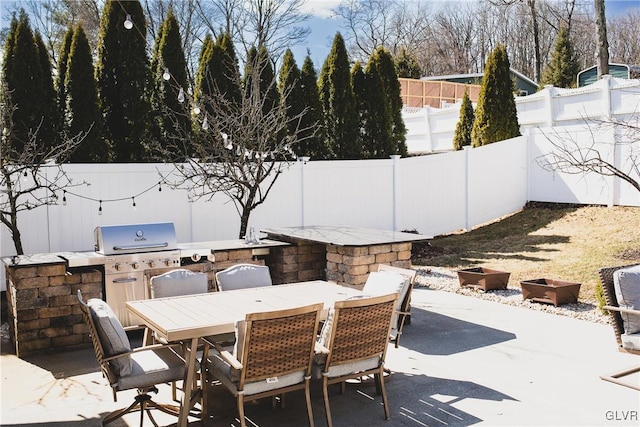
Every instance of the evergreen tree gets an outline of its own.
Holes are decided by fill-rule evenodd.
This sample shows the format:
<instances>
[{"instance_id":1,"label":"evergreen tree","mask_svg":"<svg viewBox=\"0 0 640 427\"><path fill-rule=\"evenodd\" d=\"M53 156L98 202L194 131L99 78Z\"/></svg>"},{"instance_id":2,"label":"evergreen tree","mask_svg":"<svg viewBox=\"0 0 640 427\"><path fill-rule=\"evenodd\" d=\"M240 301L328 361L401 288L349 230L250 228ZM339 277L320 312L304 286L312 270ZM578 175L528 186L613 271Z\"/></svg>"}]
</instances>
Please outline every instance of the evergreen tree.
<instances>
[{"instance_id":1,"label":"evergreen tree","mask_svg":"<svg viewBox=\"0 0 640 427\"><path fill-rule=\"evenodd\" d=\"M137 162L145 160L149 136L150 103L148 94L150 85L149 62L146 51L146 24L144 14L139 1L127 1L107 0L102 11L98 49L98 58L96 69L98 92L107 131L112 145L114 162ZM123 24L128 17L133 23L133 28L127 30Z\"/></svg>"},{"instance_id":2,"label":"evergreen tree","mask_svg":"<svg viewBox=\"0 0 640 427\"><path fill-rule=\"evenodd\" d=\"M331 50L323 65L319 80L319 94L323 109L328 145L334 158L341 159L357 159L360 151L357 145L358 120L350 74L349 60L343 38L339 32L334 38Z\"/></svg>"},{"instance_id":3,"label":"evergreen tree","mask_svg":"<svg viewBox=\"0 0 640 427\"><path fill-rule=\"evenodd\" d=\"M43 147L46 142L50 140L50 135L46 135L46 112L41 100L44 90L42 76L43 72L38 48L36 45L26 12L21 10L18 18L13 17L5 46L2 75L10 102L16 109L13 113L13 127L8 145L15 155L22 153L27 142L37 133L36 144ZM2 156L10 156L10 153L4 152Z\"/></svg>"},{"instance_id":4,"label":"evergreen tree","mask_svg":"<svg viewBox=\"0 0 640 427\"><path fill-rule=\"evenodd\" d=\"M164 149L164 154L174 158L195 157L190 143L191 121L190 103L186 99L186 91L188 87L188 83L185 57L180 36L179 25L171 8L161 26L155 44L154 56L152 60L152 73L154 81L154 89L151 99L152 108L156 114L159 142Z\"/></svg>"},{"instance_id":5,"label":"evergreen tree","mask_svg":"<svg viewBox=\"0 0 640 427\"><path fill-rule=\"evenodd\" d=\"M46 47L39 32L36 32L34 38L35 43L37 48L40 65L42 72L40 75L42 80L37 86L41 88L40 95L38 101L41 105L43 117L43 121L38 133L39 139L45 147L50 148L58 145L60 141L61 117L58 107L57 94L54 86L51 61Z\"/></svg>"},{"instance_id":6,"label":"evergreen tree","mask_svg":"<svg viewBox=\"0 0 640 427\"><path fill-rule=\"evenodd\" d=\"M216 45L219 49L221 57L218 69L219 73L215 80L220 92L229 103L236 104L241 102L240 74L239 69L238 62L232 38L229 33L224 33L219 35L216 41Z\"/></svg>"},{"instance_id":7,"label":"evergreen tree","mask_svg":"<svg viewBox=\"0 0 640 427\"><path fill-rule=\"evenodd\" d=\"M66 103L66 95L65 82L66 78L68 57L70 52L72 40L74 34L74 30L72 26L69 26L65 34L63 42L60 49L59 55L56 85L58 108L63 122L61 127L64 127L64 119ZM93 73L91 77L93 78Z\"/></svg>"},{"instance_id":8,"label":"evergreen tree","mask_svg":"<svg viewBox=\"0 0 640 427\"><path fill-rule=\"evenodd\" d=\"M397 56L395 61L396 65L396 70L398 78L403 78L418 79L422 77L423 73L421 68L415 55L411 54L403 47L400 52Z\"/></svg>"},{"instance_id":9,"label":"evergreen tree","mask_svg":"<svg viewBox=\"0 0 640 427\"><path fill-rule=\"evenodd\" d=\"M284 55L281 67L279 71L279 84L278 86L282 99L285 104L285 113L287 118L288 135L295 134L297 129L301 127L301 115L304 111L306 106L306 101L302 92L301 73L297 65L291 50L287 49ZM303 153L308 151L307 141L301 141L299 146L292 147L297 154Z\"/></svg>"},{"instance_id":10,"label":"evergreen tree","mask_svg":"<svg viewBox=\"0 0 640 427\"><path fill-rule=\"evenodd\" d=\"M268 53L266 47L263 45L258 48L252 47L247 54L247 60L244 77L244 86L247 99L251 99L258 89L260 102L262 103L262 110L265 115L275 107L280 101L275 73Z\"/></svg>"},{"instance_id":11,"label":"evergreen tree","mask_svg":"<svg viewBox=\"0 0 640 427\"><path fill-rule=\"evenodd\" d=\"M481 85L471 137L472 141L472 146L476 147L512 138L520 135L517 113L513 91L513 84L510 73L510 65L505 46L500 44L492 51L487 60Z\"/></svg>"},{"instance_id":12,"label":"evergreen tree","mask_svg":"<svg viewBox=\"0 0 640 427\"><path fill-rule=\"evenodd\" d=\"M570 37L569 32L564 26L560 28L556 41L551 61L546 68L543 73L542 83L546 85L552 85L556 87L565 88L575 87L579 67Z\"/></svg>"},{"instance_id":13,"label":"evergreen tree","mask_svg":"<svg viewBox=\"0 0 640 427\"><path fill-rule=\"evenodd\" d=\"M385 84L381 75L380 64L377 60L377 55L375 54L369 58L365 72L365 88L364 93L366 101L364 125L364 136L365 158L387 158L392 154L396 154L396 148L391 136L392 128L389 95L385 91Z\"/></svg>"},{"instance_id":14,"label":"evergreen tree","mask_svg":"<svg viewBox=\"0 0 640 427\"><path fill-rule=\"evenodd\" d=\"M368 137L371 131L368 127L368 120L370 116L369 109L369 102L367 90L367 77L360 61L356 61L351 71L351 85L353 89L355 109L357 113L357 125L356 146L360 149L357 158L371 158L375 148L372 138Z\"/></svg>"},{"instance_id":15,"label":"evergreen tree","mask_svg":"<svg viewBox=\"0 0 640 427\"><path fill-rule=\"evenodd\" d=\"M391 143L380 156L387 156L393 154L398 154L402 156L407 156L408 152L406 144L406 128L402 114L403 103L401 96L401 89L400 84L393 59L389 52L383 48L379 48L374 55L374 59L381 80L383 99L387 104L387 113L389 117L390 135Z\"/></svg>"},{"instance_id":16,"label":"evergreen tree","mask_svg":"<svg viewBox=\"0 0 640 427\"><path fill-rule=\"evenodd\" d=\"M64 122L64 134L71 136L81 134L86 134L85 138L72 154L69 160L76 163L108 162L109 150L103 137L102 118L98 103L96 82L94 78L94 70L91 50L88 39L80 23L74 31L66 68L66 78L64 84L66 91Z\"/></svg>"},{"instance_id":17,"label":"evergreen tree","mask_svg":"<svg viewBox=\"0 0 640 427\"><path fill-rule=\"evenodd\" d=\"M301 130L300 138L301 142L298 147L305 147L304 150L297 151L298 156L308 156L314 159L321 160L328 159L330 151L327 145L323 116L322 103L321 105L318 90L318 79L313 62L308 54L303 64L301 71L301 97L306 103L307 111L301 120Z\"/></svg>"},{"instance_id":18,"label":"evergreen tree","mask_svg":"<svg viewBox=\"0 0 640 427\"><path fill-rule=\"evenodd\" d=\"M197 104L204 104L204 99L211 96L213 92L211 73L215 68L213 61L215 43L211 35L207 34L201 48L200 53L197 72L196 71L194 94L195 101ZM207 108L203 105L199 108Z\"/></svg>"},{"instance_id":19,"label":"evergreen tree","mask_svg":"<svg viewBox=\"0 0 640 427\"><path fill-rule=\"evenodd\" d=\"M465 90L460 108L460 113L459 120L456 125L453 142L454 150L462 150L464 146L471 146L471 136L474 120L474 112L472 103L469 96L468 89Z\"/></svg>"}]
</instances>

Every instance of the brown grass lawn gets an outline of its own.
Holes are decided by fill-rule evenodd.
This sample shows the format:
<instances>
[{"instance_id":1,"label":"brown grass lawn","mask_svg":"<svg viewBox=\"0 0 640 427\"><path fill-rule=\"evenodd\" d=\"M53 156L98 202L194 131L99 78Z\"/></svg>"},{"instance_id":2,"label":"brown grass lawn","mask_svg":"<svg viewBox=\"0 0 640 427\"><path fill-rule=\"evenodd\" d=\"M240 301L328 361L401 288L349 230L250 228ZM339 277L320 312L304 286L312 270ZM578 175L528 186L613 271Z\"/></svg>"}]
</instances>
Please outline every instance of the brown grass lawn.
<instances>
[{"instance_id":1,"label":"brown grass lawn","mask_svg":"<svg viewBox=\"0 0 640 427\"><path fill-rule=\"evenodd\" d=\"M511 272L509 288L520 289L520 280L546 278L582 283L579 300L597 304L595 290L598 280L598 269L602 267L640 263L640 207L578 206L534 203L515 214L493 223L479 227L469 232L436 237L427 244L414 244L412 259L413 265L445 267L454 270L476 266L486 267Z\"/></svg>"}]
</instances>

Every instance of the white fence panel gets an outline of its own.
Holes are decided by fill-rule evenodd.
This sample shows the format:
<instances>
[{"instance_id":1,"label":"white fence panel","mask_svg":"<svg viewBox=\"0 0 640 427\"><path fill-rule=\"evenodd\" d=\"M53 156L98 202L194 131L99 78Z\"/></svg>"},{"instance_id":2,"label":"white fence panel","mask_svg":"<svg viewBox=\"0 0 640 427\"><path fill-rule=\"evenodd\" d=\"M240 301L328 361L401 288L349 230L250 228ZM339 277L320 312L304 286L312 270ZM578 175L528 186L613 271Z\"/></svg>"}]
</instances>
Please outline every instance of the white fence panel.
<instances>
[{"instance_id":1,"label":"white fence panel","mask_svg":"<svg viewBox=\"0 0 640 427\"><path fill-rule=\"evenodd\" d=\"M415 230L421 234L428 235L437 235L451 232L465 227L466 209L466 196L465 192L466 174L465 155L462 151L445 153L431 156L425 156L402 159L399 163L397 192L397 230Z\"/></svg>"},{"instance_id":2,"label":"white fence panel","mask_svg":"<svg viewBox=\"0 0 640 427\"><path fill-rule=\"evenodd\" d=\"M527 176L526 157L526 137L518 137L504 141L472 149L466 150L469 156L468 165L468 183L469 224L468 229L521 209L526 203Z\"/></svg>"}]
</instances>

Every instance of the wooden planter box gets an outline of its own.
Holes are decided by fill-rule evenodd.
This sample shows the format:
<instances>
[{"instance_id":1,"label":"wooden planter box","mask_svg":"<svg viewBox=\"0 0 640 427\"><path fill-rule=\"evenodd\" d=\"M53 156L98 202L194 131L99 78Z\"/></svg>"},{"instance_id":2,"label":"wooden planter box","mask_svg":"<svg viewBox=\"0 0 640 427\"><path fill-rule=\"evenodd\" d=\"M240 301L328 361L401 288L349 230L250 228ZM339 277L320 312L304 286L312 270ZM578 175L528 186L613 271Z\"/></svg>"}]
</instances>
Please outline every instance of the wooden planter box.
<instances>
[{"instance_id":1,"label":"wooden planter box","mask_svg":"<svg viewBox=\"0 0 640 427\"><path fill-rule=\"evenodd\" d=\"M523 295L523 299L530 299L533 301L545 303L551 303L556 306L567 303L576 303L578 300L578 296L581 284L557 280L540 278L531 280L521 281L521 287Z\"/></svg>"},{"instance_id":2,"label":"wooden planter box","mask_svg":"<svg viewBox=\"0 0 640 427\"><path fill-rule=\"evenodd\" d=\"M496 289L506 289L509 279L510 273L481 267L479 267L457 270L460 286L469 286L479 288L485 291Z\"/></svg>"}]
</instances>

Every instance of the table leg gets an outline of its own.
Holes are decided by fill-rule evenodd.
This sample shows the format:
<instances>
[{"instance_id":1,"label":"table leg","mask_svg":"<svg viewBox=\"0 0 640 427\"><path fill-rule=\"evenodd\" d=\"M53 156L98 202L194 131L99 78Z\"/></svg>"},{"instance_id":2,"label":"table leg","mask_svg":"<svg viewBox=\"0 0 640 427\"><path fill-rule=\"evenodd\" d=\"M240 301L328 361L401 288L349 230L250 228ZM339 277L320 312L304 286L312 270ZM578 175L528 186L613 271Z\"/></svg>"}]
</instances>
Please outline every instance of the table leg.
<instances>
[{"instance_id":1,"label":"table leg","mask_svg":"<svg viewBox=\"0 0 640 427\"><path fill-rule=\"evenodd\" d=\"M195 376L197 347L199 340L198 338L192 338L188 351L186 363L187 362L185 375L183 383L183 394L178 423L178 427L186 427L188 423L188 418L191 408L191 397L193 389L193 385Z\"/></svg>"}]
</instances>

